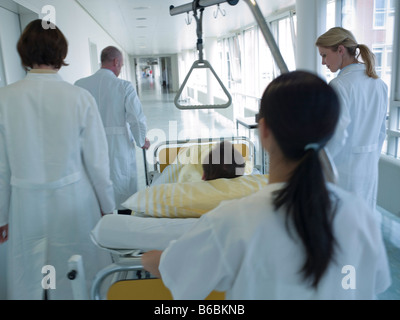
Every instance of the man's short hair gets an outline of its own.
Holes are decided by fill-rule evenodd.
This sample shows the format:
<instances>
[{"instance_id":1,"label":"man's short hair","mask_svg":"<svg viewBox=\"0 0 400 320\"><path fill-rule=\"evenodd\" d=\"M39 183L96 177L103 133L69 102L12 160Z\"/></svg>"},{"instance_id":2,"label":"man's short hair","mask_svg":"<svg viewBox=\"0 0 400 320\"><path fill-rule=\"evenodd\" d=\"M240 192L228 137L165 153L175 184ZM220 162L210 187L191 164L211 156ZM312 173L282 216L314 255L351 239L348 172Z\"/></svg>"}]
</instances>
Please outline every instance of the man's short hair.
<instances>
[{"instance_id":1,"label":"man's short hair","mask_svg":"<svg viewBox=\"0 0 400 320\"><path fill-rule=\"evenodd\" d=\"M115 47L111 46L108 47L104 49L103 50L101 54L101 63L110 62L117 58L123 57L122 56L122 54L120 50Z\"/></svg>"},{"instance_id":2,"label":"man's short hair","mask_svg":"<svg viewBox=\"0 0 400 320\"><path fill-rule=\"evenodd\" d=\"M63 66L68 66L65 61L68 51L68 43L64 35L57 27L53 25L49 28L45 29L42 24L42 20L38 19L28 24L20 37L17 45L17 49L20 56L22 64L26 69L33 68L33 64L53 66L57 69L59 69Z\"/></svg>"}]
</instances>

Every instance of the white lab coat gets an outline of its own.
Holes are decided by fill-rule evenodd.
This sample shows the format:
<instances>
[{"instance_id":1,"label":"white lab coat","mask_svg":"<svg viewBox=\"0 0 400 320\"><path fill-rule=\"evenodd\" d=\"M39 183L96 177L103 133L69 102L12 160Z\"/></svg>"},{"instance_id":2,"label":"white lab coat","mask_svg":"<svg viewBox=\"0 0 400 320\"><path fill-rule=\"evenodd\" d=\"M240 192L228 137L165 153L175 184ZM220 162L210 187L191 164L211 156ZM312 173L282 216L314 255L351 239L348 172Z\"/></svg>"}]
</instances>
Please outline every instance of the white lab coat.
<instances>
[{"instance_id":1,"label":"white lab coat","mask_svg":"<svg viewBox=\"0 0 400 320\"><path fill-rule=\"evenodd\" d=\"M112 184L109 174L107 143L100 116L94 99L87 91L64 82L58 74L49 74L29 73L26 78L12 85L0 89L0 227L9 224L8 259L8 299L34 300L43 298L42 280L47 274L42 274L42 267L50 265L56 268L56 289L49 292L50 299L72 299L71 282L67 279L68 261L72 255L82 255L89 289L91 280L97 271L110 262L110 257L99 250L90 240L90 232L101 218L100 208L106 213L112 212L115 208Z\"/></svg>"},{"instance_id":2,"label":"white lab coat","mask_svg":"<svg viewBox=\"0 0 400 320\"><path fill-rule=\"evenodd\" d=\"M226 292L227 300L296 300L375 299L376 295L386 290L391 282L388 262L380 228L371 211L364 202L334 185L328 185L341 201L333 223L334 236L337 242L335 262L330 264L316 291L305 283L300 272L305 260L305 252L301 241L293 229L292 236L287 232L285 214L282 210L275 212L273 204L273 192L282 188L284 184L273 184L248 197L223 203L213 211L203 216L195 226L176 241L171 243L161 256L160 269L163 281L177 300L198 300L206 298L212 290ZM346 285L354 285L356 289L348 289Z\"/></svg>"},{"instance_id":3,"label":"white lab coat","mask_svg":"<svg viewBox=\"0 0 400 320\"><path fill-rule=\"evenodd\" d=\"M366 75L365 66L361 64L352 64L343 69L338 76L330 84L337 92L341 102L342 112L334 138L330 141L327 147L336 165L339 176L338 184L345 189L358 195L367 201L371 208L376 208L378 180L378 164L386 134L386 119L388 103L388 92L387 85L380 79L372 79Z\"/></svg>"},{"instance_id":4,"label":"white lab coat","mask_svg":"<svg viewBox=\"0 0 400 320\"><path fill-rule=\"evenodd\" d=\"M117 209L126 209L120 205L137 192L138 186L136 159L136 154L134 140L139 147L144 147L147 130L147 122L142 110L142 106L137 94L131 82L117 78L113 72L107 69L101 69L92 76L77 81L75 84L88 90L95 97L104 124L108 142L111 170L111 178L113 182Z\"/></svg>"}]
</instances>

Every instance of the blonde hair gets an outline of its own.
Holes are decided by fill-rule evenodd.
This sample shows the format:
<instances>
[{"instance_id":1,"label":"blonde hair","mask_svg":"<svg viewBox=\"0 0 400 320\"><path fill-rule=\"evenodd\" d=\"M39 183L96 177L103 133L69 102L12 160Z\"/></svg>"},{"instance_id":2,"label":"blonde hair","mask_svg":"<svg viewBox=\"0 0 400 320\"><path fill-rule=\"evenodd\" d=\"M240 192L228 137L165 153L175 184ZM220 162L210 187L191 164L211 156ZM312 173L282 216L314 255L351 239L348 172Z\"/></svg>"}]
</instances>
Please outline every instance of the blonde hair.
<instances>
[{"instance_id":1,"label":"blonde hair","mask_svg":"<svg viewBox=\"0 0 400 320\"><path fill-rule=\"evenodd\" d=\"M339 46L342 45L345 47L350 55L355 57L355 58L360 64L359 57L361 56L363 62L366 66L366 74L370 77L375 79L379 78L375 70L375 56L372 52L367 46L362 44L358 44L353 34L349 31L340 27L336 27L331 29L317 39L316 46L319 47L329 48L335 52L337 51ZM359 49L358 55L357 53L357 49Z\"/></svg>"}]
</instances>

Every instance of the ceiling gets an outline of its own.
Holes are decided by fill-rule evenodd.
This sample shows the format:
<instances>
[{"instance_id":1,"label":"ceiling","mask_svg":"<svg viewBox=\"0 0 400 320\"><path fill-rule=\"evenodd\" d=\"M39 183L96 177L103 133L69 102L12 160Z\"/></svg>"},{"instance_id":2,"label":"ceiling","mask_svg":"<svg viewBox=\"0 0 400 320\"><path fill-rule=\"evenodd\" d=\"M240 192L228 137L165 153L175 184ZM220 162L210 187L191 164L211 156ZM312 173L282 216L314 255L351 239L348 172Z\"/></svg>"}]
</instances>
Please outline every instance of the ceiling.
<instances>
[{"instance_id":1,"label":"ceiling","mask_svg":"<svg viewBox=\"0 0 400 320\"><path fill-rule=\"evenodd\" d=\"M76 0L110 35L128 54L135 56L157 56L177 53L183 50L194 48L197 42L196 25L192 12L189 17L192 21L191 25L186 25L187 14L171 16L169 9L171 5L175 7L192 2L188 0ZM203 25L203 38L221 36L232 32L255 23L255 20L248 6L244 1L240 0L236 6L232 6L227 3L222 3L219 11L217 6L207 7L204 12ZM259 0L258 4L265 17L294 4L296 0ZM217 18L213 16L218 13Z\"/></svg>"}]
</instances>

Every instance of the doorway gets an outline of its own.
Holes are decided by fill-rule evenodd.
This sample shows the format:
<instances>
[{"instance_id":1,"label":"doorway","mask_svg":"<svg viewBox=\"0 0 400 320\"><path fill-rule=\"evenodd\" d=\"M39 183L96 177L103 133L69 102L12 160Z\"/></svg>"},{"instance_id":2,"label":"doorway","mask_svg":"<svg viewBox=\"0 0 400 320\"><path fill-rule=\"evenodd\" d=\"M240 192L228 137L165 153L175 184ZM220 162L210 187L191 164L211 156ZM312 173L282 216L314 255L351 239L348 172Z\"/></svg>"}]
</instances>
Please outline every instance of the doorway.
<instances>
[{"instance_id":1,"label":"doorway","mask_svg":"<svg viewBox=\"0 0 400 320\"><path fill-rule=\"evenodd\" d=\"M0 66L0 74L1 80L0 85L4 86L11 84L24 78L26 74L25 69L21 66L21 62L16 48L21 32L29 22L39 17L38 13L32 11L17 4L13 1L7 0L2 0L0 4Z\"/></svg>"}]
</instances>

